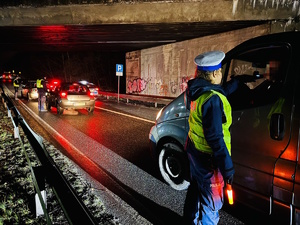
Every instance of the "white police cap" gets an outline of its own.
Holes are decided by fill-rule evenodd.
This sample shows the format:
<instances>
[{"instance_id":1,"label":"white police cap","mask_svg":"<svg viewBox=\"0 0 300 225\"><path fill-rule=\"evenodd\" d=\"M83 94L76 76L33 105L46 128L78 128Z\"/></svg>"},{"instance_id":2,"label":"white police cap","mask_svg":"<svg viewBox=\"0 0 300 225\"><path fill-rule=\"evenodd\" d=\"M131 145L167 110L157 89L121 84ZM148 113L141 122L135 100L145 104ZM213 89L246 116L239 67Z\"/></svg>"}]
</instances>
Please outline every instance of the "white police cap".
<instances>
[{"instance_id":1,"label":"white police cap","mask_svg":"<svg viewBox=\"0 0 300 225\"><path fill-rule=\"evenodd\" d=\"M211 71L218 70L222 65L221 63L225 56L225 53L221 51L209 51L211 52L206 52L199 55L194 59L194 63L197 65L197 69L200 70L207 71Z\"/></svg>"}]
</instances>

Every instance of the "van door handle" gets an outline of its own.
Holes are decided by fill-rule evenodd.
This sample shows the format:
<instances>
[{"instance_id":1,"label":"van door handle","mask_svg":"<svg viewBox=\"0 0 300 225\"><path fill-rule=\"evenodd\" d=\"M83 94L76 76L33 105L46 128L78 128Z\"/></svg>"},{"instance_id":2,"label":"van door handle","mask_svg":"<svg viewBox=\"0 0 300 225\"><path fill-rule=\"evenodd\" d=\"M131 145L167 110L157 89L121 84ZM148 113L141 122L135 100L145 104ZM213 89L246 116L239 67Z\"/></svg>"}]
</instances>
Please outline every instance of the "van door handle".
<instances>
[{"instance_id":1,"label":"van door handle","mask_svg":"<svg viewBox=\"0 0 300 225\"><path fill-rule=\"evenodd\" d=\"M283 139L285 131L285 126L284 115L280 113L275 113L273 114L272 114L270 122L270 134L271 138L275 140L279 140L279 141Z\"/></svg>"},{"instance_id":2,"label":"van door handle","mask_svg":"<svg viewBox=\"0 0 300 225\"><path fill-rule=\"evenodd\" d=\"M179 114L177 113L176 112L175 117L179 117Z\"/></svg>"}]
</instances>

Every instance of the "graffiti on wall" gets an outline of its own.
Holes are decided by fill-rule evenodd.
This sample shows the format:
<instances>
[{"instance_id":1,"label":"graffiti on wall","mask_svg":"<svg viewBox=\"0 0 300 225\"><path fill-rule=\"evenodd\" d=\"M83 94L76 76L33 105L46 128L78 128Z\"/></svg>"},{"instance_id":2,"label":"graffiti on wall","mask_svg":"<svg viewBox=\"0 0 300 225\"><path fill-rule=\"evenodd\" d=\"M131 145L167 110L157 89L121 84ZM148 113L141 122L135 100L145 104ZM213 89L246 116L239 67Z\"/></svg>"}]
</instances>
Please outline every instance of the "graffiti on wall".
<instances>
[{"instance_id":1,"label":"graffiti on wall","mask_svg":"<svg viewBox=\"0 0 300 225\"><path fill-rule=\"evenodd\" d=\"M253 68L252 67L252 66L245 64L243 65L237 66L234 68L234 72L236 76L237 75L245 74L246 72L247 71Z\"/></svg>"},{"instance_id":2,"label":"graffiti on wall","mask_svg":"<svg viewBox=\"0 0 300 225\"><path fill-rule=\"evenodd\" d=\"M127 93L141 93L145 91L147 88L147 93L150 94L158 95L163 96L172 96L176 97L179 94L185 91L187 87L187 83L190 78L185 76L181 78L180 82L178 85L178 81L171 81L167 84L163 83L161 79L151 79L148 81L144 79L140 78L135 79L133 80L129 80L127 84Z\"/></svg>"},{"instance_id":3,"label":"graffiti on wall","mask_svg":"<svg viewBox=\"0 0 300 225\"><path fill-rule=\"evenodd\" d=\"M178 86L177 82L173 81L171 81L170 84L170 90L171 94L176 94L177 90L178 90Z\"/></svg>"},{"instance_id":4,"label":"graffiti on wall","mask_svg":"<svg viewBox=\"0 0 300 225\"><path fill-rule=\"evenodd\" d=\"M134 81L128 81L127 88L127 93L140 93L145 90L148 82L146 80L139 78L137 79L132 80Z\"/></svg>"},{"instance_id":5,"label":"graffiti on wall","mask_svg":"<svg viewBox=\"0 0 300 225\"><path fill-rule=\"evenodd\" d=\"M168 85L167 84L163 84L160 86L159 95L162 96L168 96L169 91L168 90Z\"/></svg>"},{"instance_id":6,"label":"graffiti on wall","mask_svg":"<svg viewBox=\"0 0 300 225\"><path fill-rule=\"evenodd\" d=\"M186 90L187 86L187 84L190 79L189 77L182 77L181 80L180 89L180 93L184 92Z\"/></svg>"},{"instance_id":7,"label":"graffiti on wall","mask_svg":"<svg viewBox=\"0 0 300 225\"><path fill-rule=\"evenodd\" d=\"M162 83L161 79L157 80L156 78L154 82L155 90L155 91L159 91L162 85Z\"/></svg>"}]
</instances>

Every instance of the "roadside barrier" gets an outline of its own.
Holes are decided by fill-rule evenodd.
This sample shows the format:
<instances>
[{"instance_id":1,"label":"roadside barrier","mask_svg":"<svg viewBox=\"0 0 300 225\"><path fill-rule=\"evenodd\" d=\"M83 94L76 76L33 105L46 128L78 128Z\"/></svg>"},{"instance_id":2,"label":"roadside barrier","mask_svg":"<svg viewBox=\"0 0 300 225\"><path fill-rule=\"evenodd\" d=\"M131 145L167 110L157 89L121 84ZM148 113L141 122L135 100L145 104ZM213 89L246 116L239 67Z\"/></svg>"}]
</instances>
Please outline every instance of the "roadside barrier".
<instances>
[{"instance_id":1,"label":"roadside barrier","mask_svg":"<svg viewBox=\"0 0 300 225\"><path fill-rule=\"evenodd\" d=\"M150 105L156 108L158 107L162 107L166 105L176 98L174 97L165 97L155 96L145 95L123 94L119 94L119 96L118 95L118 93L106 92L100 91L98 96L102 96L106 98L107 99L116 99L119 97L119 99L121 99L127 103L133 103L138 102L142 103L146 105Z\"/></svg>"},{"instance_id":2,"label":"roadside barrier","mask_svg":"<svg viewBox=\"0 0 300 225\"><path fill-rule=\"evenodd\" d=\"M69 224L80 225L84 224L87 225L97 224L96 220L78 196L75 191L58 168L53 160L49 155L43 143L43 139L33 131L22 117L9 96L5 92L2 85L1 87L0 85L2 101L8 111L8 115L12 120L14 127L14 137L19 139L25 156L30 169L36 193L36 204L39 205L42 211L40 214L44 214L48 225L52 223L46 208L45 199L46 194L44 188L45 179L51 188L52 188ZM30 144L41 164L39 167L32 167L30 160L25 150L22 139L19 134L19 125L20 125Z\"/></svg>"}]
</instances>

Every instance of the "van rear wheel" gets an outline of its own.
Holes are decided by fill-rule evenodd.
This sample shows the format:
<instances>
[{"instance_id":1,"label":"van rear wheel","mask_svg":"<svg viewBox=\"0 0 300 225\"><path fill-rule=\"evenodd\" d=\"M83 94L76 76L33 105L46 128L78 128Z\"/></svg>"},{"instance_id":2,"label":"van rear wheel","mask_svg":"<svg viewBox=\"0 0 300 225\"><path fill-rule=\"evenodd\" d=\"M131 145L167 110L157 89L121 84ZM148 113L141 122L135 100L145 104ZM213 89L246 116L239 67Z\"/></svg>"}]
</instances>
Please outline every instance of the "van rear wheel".
<instances>
[{"instance_id":1,"label":"van rear wheel","mask_svg":"<svg viewBox=\"0 0 300 225\"><path fill-rule=\"evenodd\" d=\"M164 144L158 158L159 168L161 174L164 180L173 188L177 190L184 190L188 188L189 184L188 178L189 174L189 168L188 166L186 153L176 144L174 143L166 143L168 144Z\"/></svg>"}]
</instances>

